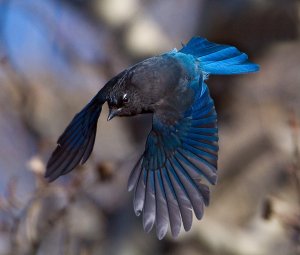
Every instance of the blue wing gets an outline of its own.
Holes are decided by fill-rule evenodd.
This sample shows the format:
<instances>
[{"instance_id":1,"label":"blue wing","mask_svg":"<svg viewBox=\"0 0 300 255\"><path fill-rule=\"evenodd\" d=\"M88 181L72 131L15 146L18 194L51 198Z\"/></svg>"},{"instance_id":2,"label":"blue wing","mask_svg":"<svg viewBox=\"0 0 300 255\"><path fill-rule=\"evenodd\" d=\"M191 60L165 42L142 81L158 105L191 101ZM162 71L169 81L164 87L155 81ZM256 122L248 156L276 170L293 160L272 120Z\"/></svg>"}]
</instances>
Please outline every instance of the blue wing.
<instances>
[{"instance_id":1,"label":"blue wing","mask_svg":"<svg viewBox=\"0 0 300 255\"><path fill-rule=\"evenodd\" d=\"M89 157L93 149L96 135L97 127L97 122L101 112L102 108L103 101L98 101L98 94L91 100L92 101L88 104L76 115L60 137L57 142L57 146L50 158L48 162L46 171L45 176L49 181L53 181L60 176L68 173L80 164L84 164Z\"/></svg>"},{"instance_id":2,"label":"blue wing","mask_svg":"<svg viewBox=\"0 0 300 255\"><path fill-rule=\"evenodd\" d=\"M148 136L144 153L133 170L129 179L128 188L130 190L134 189L134 209L137 216L143 211L143 225L146 232L150 232L155 222L158 239L162 239L167 232L169 223L173 237L178 235L180 231L182 222L185 230L187 231L191 228L192 220L192 211L193 209L197 218L201 219L203 215L204 205L208 205L209 201L209 187L200 181L204 179L210 183L215 184L217 180L218 138L217 117L213 101L210 97L207 84L201 83L202 89L197 88L194 102L185 112L182 117L171 125L163 124L165 123L159 115L154 114L152 130Z\"/></svg>"}]
</instances>

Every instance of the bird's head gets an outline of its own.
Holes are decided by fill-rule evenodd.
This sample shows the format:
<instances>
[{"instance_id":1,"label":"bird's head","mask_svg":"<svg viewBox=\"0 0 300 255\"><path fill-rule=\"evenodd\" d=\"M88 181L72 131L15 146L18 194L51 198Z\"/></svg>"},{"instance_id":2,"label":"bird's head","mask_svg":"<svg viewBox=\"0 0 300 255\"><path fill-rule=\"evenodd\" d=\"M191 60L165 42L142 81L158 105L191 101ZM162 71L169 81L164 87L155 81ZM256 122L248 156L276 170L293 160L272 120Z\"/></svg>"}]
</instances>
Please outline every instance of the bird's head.
<instances>
[{"instance_id":1,"label":"bird's head","mask_svg":"<svg viewBox=\"0 0 300 255\"><path fill-rule=\"evenodd\" d=\"M117 116L128 116L137 114L136 108L134 105L134 100L132 94L127 91L115 91L113 94L112 92L110 96L107 100L107 101L109 108L109 114L107 119L110 120L114 117Z\"/></svg>"},{"instance_id":2,"label":"bird's head","mask_svg":"<svg viewBox=\"0 0 300 255\"><path fill-rule=\"evenodd\" d=\"M143 94L138 86L135 85L132 81L130 73L126 73L118 77L118 79L113 78L113 83L108 84L108 91L106 99L109 109L109 114L107 120L111 120L113 118L117 116L121 117L124 116L133 116L141 113L150 112L148 109L148 101Z\"/></svg>"},{"instance_id":3,"label":"bird's head","mask_svg":"<svg viewBox=\"0 0 300 255\"><path fill-rule=\"evenodd\" d=\"M165 59L162 57L154 57L145 60L128 69L127 69L109 81L106 85L106 100L108 104L110 112L107 120L109 120L116 116L131 116L143 113L150 113L154 111L154 107L160 100L162 98L170 93L174 88L174 84L177 84L181 71L176 62L169 58ZM172 68L172 72L168 71Z\"/></svg>"}]
</instances>

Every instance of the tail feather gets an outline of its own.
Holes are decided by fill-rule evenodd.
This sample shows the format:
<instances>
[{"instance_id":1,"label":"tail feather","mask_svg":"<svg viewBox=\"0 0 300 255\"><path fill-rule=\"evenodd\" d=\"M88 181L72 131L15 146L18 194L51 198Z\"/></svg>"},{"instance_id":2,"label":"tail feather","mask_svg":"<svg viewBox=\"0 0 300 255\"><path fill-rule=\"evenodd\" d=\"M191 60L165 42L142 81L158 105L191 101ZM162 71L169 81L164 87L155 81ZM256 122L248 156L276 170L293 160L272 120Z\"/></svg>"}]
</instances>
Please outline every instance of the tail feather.
<instances>
[{"instance_id":1,"label":"tail feather","mask_svg":"<svg viewBox=\"0 0 300 255\"><path fill-rule=\"evenodd\" d=\"M57 142L57 146L50 158L47 165L45 177L50 181L54 181L56 179L60 176L66 174L75 168L78 164L84 164L92 152L95 140L97 128L97 122L101 112L102 107L102 103L97 100L96 96L83 110L76 115L60 137Z\"/></svg>"},{"instance_id":2,"label":"tail feather","mask_svg":"<svg viewBox=\"0 0 300 255\"><path fill-rule=\"evenodd\" d=\"M259 65L255 64L248 61L248 56L244 53L241 52L236 48L232 46L216 44L209 41L203 38L198 37L194 37L179 51L183 53L192 55L196 57L200 60L202 71L211 74L223 75L232 74L240 74L244 73L255 72L259 70Z\"/></svg>"}]
</instances>

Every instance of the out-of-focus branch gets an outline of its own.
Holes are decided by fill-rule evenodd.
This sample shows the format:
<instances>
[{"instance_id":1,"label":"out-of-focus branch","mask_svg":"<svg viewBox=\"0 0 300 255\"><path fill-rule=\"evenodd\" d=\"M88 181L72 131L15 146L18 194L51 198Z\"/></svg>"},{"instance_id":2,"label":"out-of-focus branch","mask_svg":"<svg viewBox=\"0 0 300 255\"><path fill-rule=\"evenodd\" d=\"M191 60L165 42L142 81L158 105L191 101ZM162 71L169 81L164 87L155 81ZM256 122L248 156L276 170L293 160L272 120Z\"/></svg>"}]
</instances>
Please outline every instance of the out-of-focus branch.
<instances>
[{"instance_id":1,"label":"out-of-focus branch","mask_svg":"<svg viewBox=\"0 0 300 255\"><path fill-rule=\"evenodd\" d=\"M300 138L299 140L300 132L300 128L299 121L294 111L293 110L290 119L290 126L292 138L293 146L293 151L291 167L291 172L292 178L295 183L296 195L297 195L299 208L300 210L300 151L299 146Z\"/></svg>"}]
</instances>

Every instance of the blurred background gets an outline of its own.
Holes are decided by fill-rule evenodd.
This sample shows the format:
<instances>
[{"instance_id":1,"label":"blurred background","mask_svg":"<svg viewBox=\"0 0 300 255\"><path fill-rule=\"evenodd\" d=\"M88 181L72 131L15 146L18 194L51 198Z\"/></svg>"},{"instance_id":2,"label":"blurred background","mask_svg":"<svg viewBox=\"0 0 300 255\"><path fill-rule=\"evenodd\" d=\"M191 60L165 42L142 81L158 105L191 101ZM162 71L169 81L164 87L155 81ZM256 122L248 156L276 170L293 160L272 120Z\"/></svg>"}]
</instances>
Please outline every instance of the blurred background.
<instances>
[{"instance_id":1,"label":"blurred background","mask_svg":"<svg viewBox=\"0 0 300 255\"><path fill-rule=\"evenodd\" d=\"M260 255L269 254L300 254L300 40L300 3L295 0L125 0L26 0L0 0L0 227L0 255L33 254L111 255L166 254L179 255L230 254ZM149 234L143 233L141 218L135 217L132 206L132 194L127 192L127 178L138 157L142 152L147 134L151 126L151 116L140 116L132 118L118 118L106 123L107 109L102 110L94 153L85 165L53 183L47 184L43 178L45 164L56 144L57 139L71 119L109 79L127 67L147 57L177 48L197 34L214 42L232 44L248 54L251 60L261 65L261 72L254 74L226 77L211 77L208 83L219 115L220 143L219 178L218 185L211 187L212 192L211 203L201 221L195 220L191 231L186 234L183 230L178 238L174 239L169 235L162 241L157 241L154 230Z\"/></svg>"}]
</instances>

